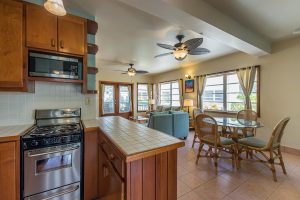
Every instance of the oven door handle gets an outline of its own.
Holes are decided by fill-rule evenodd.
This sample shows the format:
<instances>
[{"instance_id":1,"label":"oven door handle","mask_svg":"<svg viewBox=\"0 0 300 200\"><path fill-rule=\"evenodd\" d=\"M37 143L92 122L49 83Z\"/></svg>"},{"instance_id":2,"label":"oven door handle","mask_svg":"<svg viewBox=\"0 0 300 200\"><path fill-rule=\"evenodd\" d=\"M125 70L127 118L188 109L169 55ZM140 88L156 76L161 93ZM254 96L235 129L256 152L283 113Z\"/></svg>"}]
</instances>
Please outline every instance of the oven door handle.
<instances>
[{"instance_id":1,"label":"oven door handle","mask_svg":"<svg viewBox=\"0 0 300 200\"><path fill-rule=\"evenodd\" d=\"M75 186L74 188L70 188L66 189L61 192L54 194L45 198L39 200L49 200L57 197L62 196L66 194L68 194L74 192L79 189L79 185Z\"/></svg>"},{"instance_id":2,"label":"oven door handle","mask_svg":"<svg viewBox=\"0 0 300 200\"><path fill-rule=\"evenodd\" d=\"M49 151L42 153L34 153L28 152L27 156L30 157L34 157L46 155L51 154L63 152L68 151L73 151L79 148L80 146L78 145L74 147L64 148L59 150L53 151Z\"/></svg>"}]
</instances>

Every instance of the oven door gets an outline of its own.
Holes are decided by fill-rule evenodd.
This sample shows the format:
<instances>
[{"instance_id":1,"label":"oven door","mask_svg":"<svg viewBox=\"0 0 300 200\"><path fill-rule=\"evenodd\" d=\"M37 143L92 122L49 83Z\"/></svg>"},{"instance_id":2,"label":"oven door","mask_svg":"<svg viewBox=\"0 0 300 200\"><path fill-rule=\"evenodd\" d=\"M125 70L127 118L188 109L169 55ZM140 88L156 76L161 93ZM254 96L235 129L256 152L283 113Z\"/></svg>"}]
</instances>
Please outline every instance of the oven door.
<instances>
[{"instance_id":1,"label":"oven door","mask_svg":"<svg viewBox=\"0 0 300 200\"><path fill-rule=\"evenodd\" d=\"M39 149L24 151L24 195L25 197L42 192L74 183L80 181L81 167L81 151L80 142L75 144L71 144Z\"/></svg>"},{"instance_id":2,"label":"oven door","mask_svg":"<svg viewBox=\"0 0 300 200\"><path fill-rule=\"evenodd\" d=\"M73 184L62 187L52 190L41 193L28 197L24 198L24 200L65 200L80 200L80 183L76 183L74 184Z\"/></svg>"}]
</instances>

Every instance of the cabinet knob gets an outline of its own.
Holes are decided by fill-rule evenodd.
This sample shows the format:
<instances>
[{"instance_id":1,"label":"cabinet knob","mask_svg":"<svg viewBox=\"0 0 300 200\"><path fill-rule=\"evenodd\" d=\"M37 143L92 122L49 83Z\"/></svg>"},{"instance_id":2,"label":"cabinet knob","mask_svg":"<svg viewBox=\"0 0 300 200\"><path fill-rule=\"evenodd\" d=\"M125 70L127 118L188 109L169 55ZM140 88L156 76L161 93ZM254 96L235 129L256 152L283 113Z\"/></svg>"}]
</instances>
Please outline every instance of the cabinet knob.
<instances>
[{"instance_id":1,"label":"cabinet knob","mask_svg":"<svg viewBox=\"0 0 300 200\"><path fill-rule=\"evenodd\" d=\"M60 44L60 48L64 48L64 43L61 39Z\"/></svg>"},{"instance_id":2,"label":"cabinet knob","mask_svg":"<svg viewBox=\"0 0 300 200\"><path fill-rule=\"evenodd\" d=\"M115 155L111 153L111 154L108 155L108 156L110 160L114 160L115 159Z\"/></svg>"},{"instance_id":3,"label":"cabinet knob","mask_svg":"<svg viewBox=\"0 0 300 200\"><path fill-rule=\"evenodd\" d=\"M54 39L51 39L51 46L54 47L56 46L55 41Z\"/></svg>"}]
</instances>

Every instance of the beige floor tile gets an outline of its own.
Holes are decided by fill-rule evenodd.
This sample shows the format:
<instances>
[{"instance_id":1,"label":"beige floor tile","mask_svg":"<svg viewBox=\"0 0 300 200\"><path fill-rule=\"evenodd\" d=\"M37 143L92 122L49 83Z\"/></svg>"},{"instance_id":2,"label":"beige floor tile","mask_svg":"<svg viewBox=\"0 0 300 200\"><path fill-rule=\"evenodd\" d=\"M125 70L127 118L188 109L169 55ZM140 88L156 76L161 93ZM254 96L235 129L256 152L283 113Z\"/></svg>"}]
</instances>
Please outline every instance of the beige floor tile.
<instances>
[{"instance_id":1,"label":"beige floor tile","mask_svg":"<svg viewBox=\"0 0 300 200\"><path fill-rule=\"evenodd\" d=\"M233 169L230 160L220 159L218 161L218 173L215 175L215 168L212 159L208 158L200 158L198 164L195 164L198 147L200 145L196 144L194 149L191 148L193 135L191 133L186 141L186 146L178 150L178 192L177 196L179 200L252 200L300 200L300 156L292 155L294 154L283 153L283 157L288 174L284 175L280 166L276 166L278 182L274 182L273 180L271 171L261 163L243 160L241 164L241 170Z\"/></svg>"},{"instance_id":2,"label":"beige floor tile","mask_svg":"<svg viewBox=\"0 0 300 200\"><path fill-rule=\"evenodd\" d=\"M194 189L199 186L205 183L206 181L201 179L201 178L193 173L192 173L188 172L190 173L184 175L180 177L179 176L179 180L181 180L183 182L192 189Z\"/></svg>"},{"instance_id":3,"label":"beige floor tile","mask_svg":"<svg viewBox=\"0 0 300 200\"><path fill-rule=\"evenodd\" d=\"M185 194L186 193L191 191L192 189L190 187L180 180L177 180L177 197L179 197Z\"/></svg>"}]
</instances>

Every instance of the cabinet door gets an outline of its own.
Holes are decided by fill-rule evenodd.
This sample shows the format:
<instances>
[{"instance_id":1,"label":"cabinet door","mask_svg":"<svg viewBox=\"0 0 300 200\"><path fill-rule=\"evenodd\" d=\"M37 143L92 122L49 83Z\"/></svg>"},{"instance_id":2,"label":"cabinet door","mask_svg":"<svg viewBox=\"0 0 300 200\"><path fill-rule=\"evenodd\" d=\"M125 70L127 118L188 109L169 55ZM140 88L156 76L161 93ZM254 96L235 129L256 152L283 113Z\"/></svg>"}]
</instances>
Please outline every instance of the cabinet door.
<instances>
[{"instance_id":1,"label":"cabinet door","mask_svg":"<svg viewBox=\"0 0 300 200\"><path fill-rule=\"evenodd\" d=\"M84 55L86 46L86 20L79 17L69 15L61 17L58 17L58 49L60 52L74 54L80 55Z\"/></svg>"},{"instance_id":2,"label":"cabinet door","mask_svg":"<svg viewBox=\"0 0 300 200\"><path fill-rule=\"evenodd\" d=\"M23 3L9 0L1 0L0 3L0 87L8 88L15 87L23 87L23 57L24 37L23 30L24 32L23 11Z\"/></svg>"},{"instance_id":3,"label":"cabinet door","mask_svg":"<svg viewBox=\"0 0 300 200\"><path fill-rule=\"evenodd\" d=\"M36 5L31 4L27 4L26 7L26 45L29 47L37 48L56 51L57 49L57 17L54 15L45 10L43 7Z\"/></svg>"},{"instance_id":4,"label":"cabinet door","mask_svg":"<svg viewBox=\"0 0 300 200\"><path fill-rule=\"evenodd\" d=\"M19 199L19 164L18 160L20 159L17 152L20 152L17 148L16 142L0 142L0 193L0 197L1 199L10 200L15 200Z\"/></svg>"},{"instance_id":5,"label":"cabinet door","mask_svg":"<svg viewBox=\"0 0 300 200\"><path fill-rule=\"evenodd\" d=\"M84 200L88 200L95 199L98 197L98 166L99 162L98 160L99 156L98 149L98 140L99 142L98 135L98 131L86 131L85 129L84 134Z\"/></svg>"},{"instance_id":6,"label":"cabinet door","mask_svg":"<svg viewBox=\"0 0 300 200\"><path fill-rule=\"evenodd\" d=\"M101 200L123 200L124 198L124 183L115 170L110 162L107 158L101 147L100 146L99 153L99 183L99 196Z\"/></svg>"}]
</instances>

